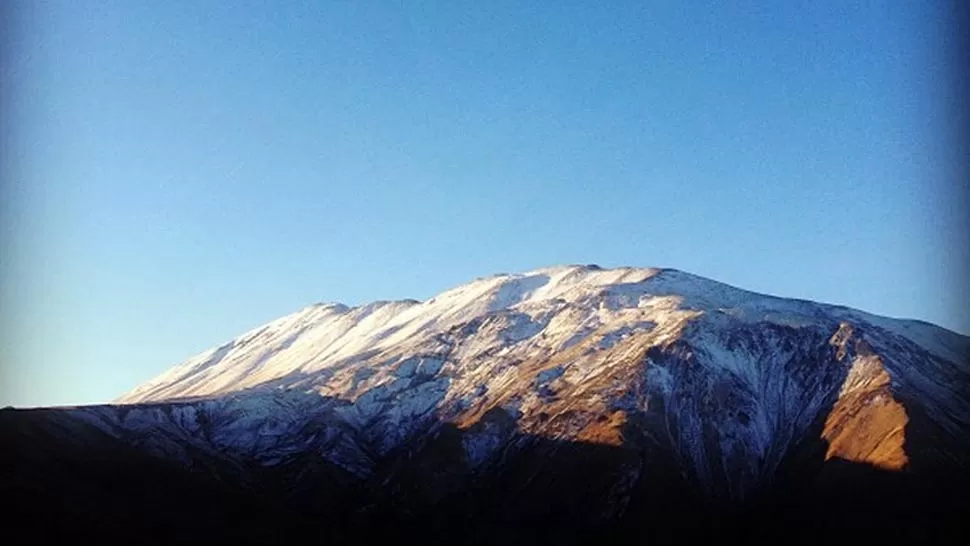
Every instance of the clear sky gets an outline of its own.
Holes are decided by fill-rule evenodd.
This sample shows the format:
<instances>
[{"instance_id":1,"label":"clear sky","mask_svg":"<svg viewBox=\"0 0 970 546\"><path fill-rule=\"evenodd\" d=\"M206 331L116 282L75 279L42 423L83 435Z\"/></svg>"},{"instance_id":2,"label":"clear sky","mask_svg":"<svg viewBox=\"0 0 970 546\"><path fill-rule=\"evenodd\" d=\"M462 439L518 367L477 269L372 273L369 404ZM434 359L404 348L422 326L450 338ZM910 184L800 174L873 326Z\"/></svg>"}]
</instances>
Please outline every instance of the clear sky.
<instances>
[{"instance_id":1,"label":"clear sky","mask_svg":"<svg viewBox=\"0 0 970 546\"><path fill-rule=\"evenodd\" d=\"M890 316L924 319L968 334L966 201L955 190L966 151L957 137L947 10L931 2L608 2L450 1L232 2L100 0L96 2L31 2L5 9L3 210L1 404L34 405L105 402L192 355L318 300L359 304L378 299L425 298L479 276L567 263L673 267L760 292L843 304Z\"/></svg>"}]
</instances>

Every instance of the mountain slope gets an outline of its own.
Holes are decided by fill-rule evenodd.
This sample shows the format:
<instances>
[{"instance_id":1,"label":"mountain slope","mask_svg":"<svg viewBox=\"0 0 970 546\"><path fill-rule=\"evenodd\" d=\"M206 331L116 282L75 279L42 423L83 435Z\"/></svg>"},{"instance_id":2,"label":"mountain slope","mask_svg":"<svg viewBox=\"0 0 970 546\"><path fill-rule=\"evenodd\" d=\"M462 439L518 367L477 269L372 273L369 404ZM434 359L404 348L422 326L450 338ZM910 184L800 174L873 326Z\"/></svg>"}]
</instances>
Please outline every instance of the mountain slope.
<instances>
[{"instance_id":1,"label":"mountain slope","mask_svg":"<svg viewBox=\"0 0 970 546\"><path fill-rule=\"evenodd\" d=\"M536 531L535 541L581 529L648 534L658 540L667 530L638 528L636 522L681 516L691 507L718 506L714 513L734 513L741 506L789 506L781 498L797 499L791 514L812 513L800 502L843 490L859 476L867 489L886 482L912 501L934 483L938 533L958 524L944 517L955 504L944 494L970 466L970 339L924 323L883 318L843 307L759 295L675 270L566 266L479 279L426 301L381 302L353 308L337 304L313 305L190 359L108 405L50 410L30 426L50 434L83 459L93 429L107 441L179 466L189 473L258 492L286 512L354 525L387 520L418 531L443 526L466 535L476 528L491 540ZM819 517L865 512L876 502L884 513L892 513L892 494ZM669 538L682 542L686 530Z\"/></svg>"}]
</instances>

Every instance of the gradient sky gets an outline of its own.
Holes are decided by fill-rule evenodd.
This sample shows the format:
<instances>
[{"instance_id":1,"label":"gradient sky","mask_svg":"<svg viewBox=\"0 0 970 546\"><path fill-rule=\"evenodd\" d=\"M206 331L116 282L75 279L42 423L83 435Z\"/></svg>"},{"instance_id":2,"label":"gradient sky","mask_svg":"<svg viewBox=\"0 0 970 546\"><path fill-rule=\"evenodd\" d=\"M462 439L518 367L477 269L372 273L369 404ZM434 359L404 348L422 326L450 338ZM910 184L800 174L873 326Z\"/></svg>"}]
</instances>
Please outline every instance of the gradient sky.
<instances>
[{"instance_id":1,"label":"gradient sky","mask_svg":"<svg viewBox=\"0 0 970 546\"><path fill-rule=\"evenodd\" d=\"M4 163L0 404L35 405L106 402L189 356L319 300L358 304L378 299L425 298L476 277L566 263L674 267L756 291L843 304L884 315L924 319L968 334L966 202L954 191L963 157L955 131L946 9L929 2L756 3L451 1L416 2L144 2L100 0L96 2L29 2L10 8L4 69Z\"/></svg>"}]
</instances>

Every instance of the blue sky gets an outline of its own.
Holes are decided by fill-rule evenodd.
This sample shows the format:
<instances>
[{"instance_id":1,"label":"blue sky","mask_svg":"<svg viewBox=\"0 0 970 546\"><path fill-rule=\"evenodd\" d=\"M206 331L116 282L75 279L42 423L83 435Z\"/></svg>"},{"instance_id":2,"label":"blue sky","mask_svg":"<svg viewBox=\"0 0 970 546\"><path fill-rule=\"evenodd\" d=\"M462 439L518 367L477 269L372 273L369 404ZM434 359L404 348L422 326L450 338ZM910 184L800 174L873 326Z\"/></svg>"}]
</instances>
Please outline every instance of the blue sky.
<instances>
[{"instance_id":1,"label":"blue sky","mask_svg":"<svg viewBox=\"0 0 970 546\"><path fill-rule=\"evenodd\" d=\"M15 29L5 70L8 154L4 166L1 404L30 405L105 402L191 355L316 301L366 302L378 299L425 298L479 276L566 263L674 267L757 291L843 304L890 316L918 318L970 333L965 264L970 263L962 196L955 194L962 150L955 135L946 11L930 3L778 3L586 2L31 2L12 10Z\"/></svg>"}]
</instances>

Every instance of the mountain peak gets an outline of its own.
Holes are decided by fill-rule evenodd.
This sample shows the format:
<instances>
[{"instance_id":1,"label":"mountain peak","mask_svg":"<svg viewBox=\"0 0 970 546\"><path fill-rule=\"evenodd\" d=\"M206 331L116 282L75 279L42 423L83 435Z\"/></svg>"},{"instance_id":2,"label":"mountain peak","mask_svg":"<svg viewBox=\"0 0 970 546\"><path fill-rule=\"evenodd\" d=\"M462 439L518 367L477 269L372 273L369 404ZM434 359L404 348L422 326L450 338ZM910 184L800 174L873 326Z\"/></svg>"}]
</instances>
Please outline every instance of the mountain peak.
<instances>
[{"instance_id":1,"label":"mountain peak","mask_svg":"<svg viewBox=\"0 0 970 546\"><path fill-rule=\"evenodd\" d=\"M789 327L812 325L828 328L844 320L859 321L887 329L941 357L954 359L967 347L966 339L934 327L919 327L825 304L761 295L671 268L603 267L573 264L481 278L448 290L428 300L379 301L356 307L335 303L320 303L251 331L219 347L192 358L119 399L123 402L140 402L225 394L271 385L284 388L288 385L312 386L343 396L347 384L334 379L339 369L394 359L395 355L440 352L441 341L491 320L496 330L475 338L478 349L535 356L550 354L600 338L635 336L656 343L674 340L685 327L700 320L774 324ZM449 342L468 346L468 339Z\"/></svg>"},{"instance_id":2,"label":"mountain peak","mask_svg":"<svg viewBox=\"0 0 970 546\"><path fill-rule=\"evenodd\" d=\"M970 339L928 324L880 317L843 307L758 294L673 269L566 265L476 279L426 300L379 301L354 307L338 304L317 304L264 325L190 359L124 396L118 405L61 409L37 418L55 434L77 435L80 445L107 441L127 460L133 448L196 472L215 471L217 480L264 486L316 511L313 520L339 506L366 519L367 506L421 512L451 522L437 510L446 505L478 518L482 506L499 520L546 528L621 519L637 522L668 507L672 491L735 504L777 485L780 474L803 473L812 484L820 468L853 469L868 477L873 470L944 475L970 466L970 406L962 393L970 386ZM16 421L20 415L7 411L1 417Z\"/></svg>"}]
</instances>

